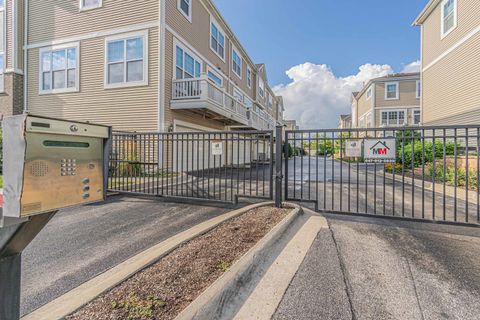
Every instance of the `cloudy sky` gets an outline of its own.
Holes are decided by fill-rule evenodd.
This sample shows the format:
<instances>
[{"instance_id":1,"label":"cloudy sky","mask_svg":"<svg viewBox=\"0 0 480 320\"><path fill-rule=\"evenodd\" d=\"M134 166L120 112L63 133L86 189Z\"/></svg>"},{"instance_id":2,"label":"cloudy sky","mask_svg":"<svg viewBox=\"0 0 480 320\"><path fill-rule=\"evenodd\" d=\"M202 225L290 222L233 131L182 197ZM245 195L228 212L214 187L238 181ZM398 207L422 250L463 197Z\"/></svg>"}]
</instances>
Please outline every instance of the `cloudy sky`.
<instances>
[{"instance_id":1,"label":"cloudy sky","mask_svg":"<svg viewBox=\"0 0 480 320\"><path fill-rule=\"evenodd\" d=\"M254 61L266 63L269 83L277 93L284 96L286 107L286 117L298 120L302 128L316 128L337 127L339 114L349 113L351 92L359 90L363 83L374 77L381 76L394 72L415 71L419 70L419 30L410 25L428 1L424 0L405 0L401 1L369 0L362 1L354 0L245 0L239 1L221 0L214 1Z\"/></svg>"}]
</instances>

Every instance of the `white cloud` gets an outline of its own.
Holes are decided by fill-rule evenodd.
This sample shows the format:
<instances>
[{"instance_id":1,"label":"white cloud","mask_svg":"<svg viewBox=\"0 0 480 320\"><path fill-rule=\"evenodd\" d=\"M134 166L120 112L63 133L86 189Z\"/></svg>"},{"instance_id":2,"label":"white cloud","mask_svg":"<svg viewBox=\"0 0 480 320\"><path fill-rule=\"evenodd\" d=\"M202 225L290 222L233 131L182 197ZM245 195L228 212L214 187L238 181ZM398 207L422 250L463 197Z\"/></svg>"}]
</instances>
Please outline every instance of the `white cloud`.
<instances>
[{"instance_id":1,"label":"white cloud","mask_svg":"<svg viewBox=\"0 0 480 320\"><path fill-rule=\"evenodd\" d=\"M310 63L306 63L295 66L286 72L288 76L292 81L288 84L282 84L273 88L277 95L283 96L285 103L285 119L295 119L302 129L325 128L333 128L337 127L340 114L347 114L351 112L351 93L354 91L359 91L367 81L373 78L384 76L393 72L392 67L388 65L366 64L361 66L357 74L344 77L337 77L327 65L323 64L319 65Z\"/></svg>"},{"instance_id":2,"label":"white cloud","mask_svg":"<svg viewBox=\"0 0 480 320\"><path fill-rule=\"evenodd\" d=\"M409 73L420 72L421 64L420 60L418 60L406 65L405 65L402 71L400 72L405 73Z\"/></svg>"}]
</instances>

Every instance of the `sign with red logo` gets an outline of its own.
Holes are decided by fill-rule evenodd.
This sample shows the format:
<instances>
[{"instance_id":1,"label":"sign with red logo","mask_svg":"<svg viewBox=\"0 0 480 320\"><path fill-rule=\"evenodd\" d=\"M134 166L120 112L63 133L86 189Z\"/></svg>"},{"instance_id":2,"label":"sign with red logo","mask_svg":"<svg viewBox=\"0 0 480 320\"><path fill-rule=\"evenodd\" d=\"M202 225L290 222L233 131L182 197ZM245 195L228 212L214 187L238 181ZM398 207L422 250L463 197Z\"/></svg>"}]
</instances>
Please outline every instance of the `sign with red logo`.
<instances>
[{"instance_id":1,"label":"sign with red logo","mask_svg":"<svg viewBox=\"0 0 480 320\"><path fill-rule=\"evenodd\" d=\"M396 139L392 138L381 138L377 139L364 139L364 159L366 163L395 163L396 157Z\"/></svg>"}]
</instances>

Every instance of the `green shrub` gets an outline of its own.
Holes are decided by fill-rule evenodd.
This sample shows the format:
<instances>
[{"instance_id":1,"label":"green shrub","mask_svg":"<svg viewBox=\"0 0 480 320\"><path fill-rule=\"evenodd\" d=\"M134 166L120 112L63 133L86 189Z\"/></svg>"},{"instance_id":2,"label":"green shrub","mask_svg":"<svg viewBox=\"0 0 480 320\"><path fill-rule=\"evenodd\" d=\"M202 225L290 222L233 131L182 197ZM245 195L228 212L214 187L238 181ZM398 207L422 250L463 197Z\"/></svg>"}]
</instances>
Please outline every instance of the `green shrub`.
<instances>
[{"instance_id":1,"label":"green shrub","mask_svg":"<svg viewBox=\"0 0 480 320\"><path fill-rule=\"evenodd\" d=\"M413 146L411 142L406 143L402 146L401 141L398 149L397 147L397 163L402 164L402 153L403 155L403 163L406 168L412 168L412 162L415 167L419 167L425 164L433 162L433 154L435 151L435 159L442 159L444 154L444 145L442 142L436 141L434 146L432 142L425 142L423 147L421 141L415 139ZM455 144L452 142L447 142L445 145L445 155L449 156L454 154ZM424 147L424 154L422 151Z\"/></svg>"},{"instance_id":2,"label":"green shrub","mask_svg":"<svg viewBox=\"0 0 480 320\"><path fill-rule=\"evenodd\" d=\"M443 164L436 164L434 172L433 167L434 166L430 166L430 175L432 178L435 171L435 182L444 182L448 185L455 186L455 170L453 165L447 165L445 170ZM466 169L462 167L457 168L456 187L466 187ZM477 174L476 170L469 169L468 184L468 188L476 191L478 187Z\"/></svg>"}]
</instances>

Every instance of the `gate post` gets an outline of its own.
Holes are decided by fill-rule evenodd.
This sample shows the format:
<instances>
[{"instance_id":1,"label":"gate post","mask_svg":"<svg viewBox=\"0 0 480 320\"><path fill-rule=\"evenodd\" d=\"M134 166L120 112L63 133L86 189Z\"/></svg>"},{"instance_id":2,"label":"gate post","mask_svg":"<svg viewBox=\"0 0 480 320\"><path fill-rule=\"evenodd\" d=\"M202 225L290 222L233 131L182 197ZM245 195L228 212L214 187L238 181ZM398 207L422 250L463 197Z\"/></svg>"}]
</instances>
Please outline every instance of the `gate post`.
<instances>
[{"instance_id":1,"label":"gate post","mask_svg":"<svg viewBox=\"0 0 480 320\"><path fill-rule=\"evenodd\" d=\"M275 166L276 170L275 175L275 205L278 209L282 207L282 182L283 178L282 167L283 143L282 138L282 132L283 126L276 126L276 139Z\"/></svg>"}]
</instances>

